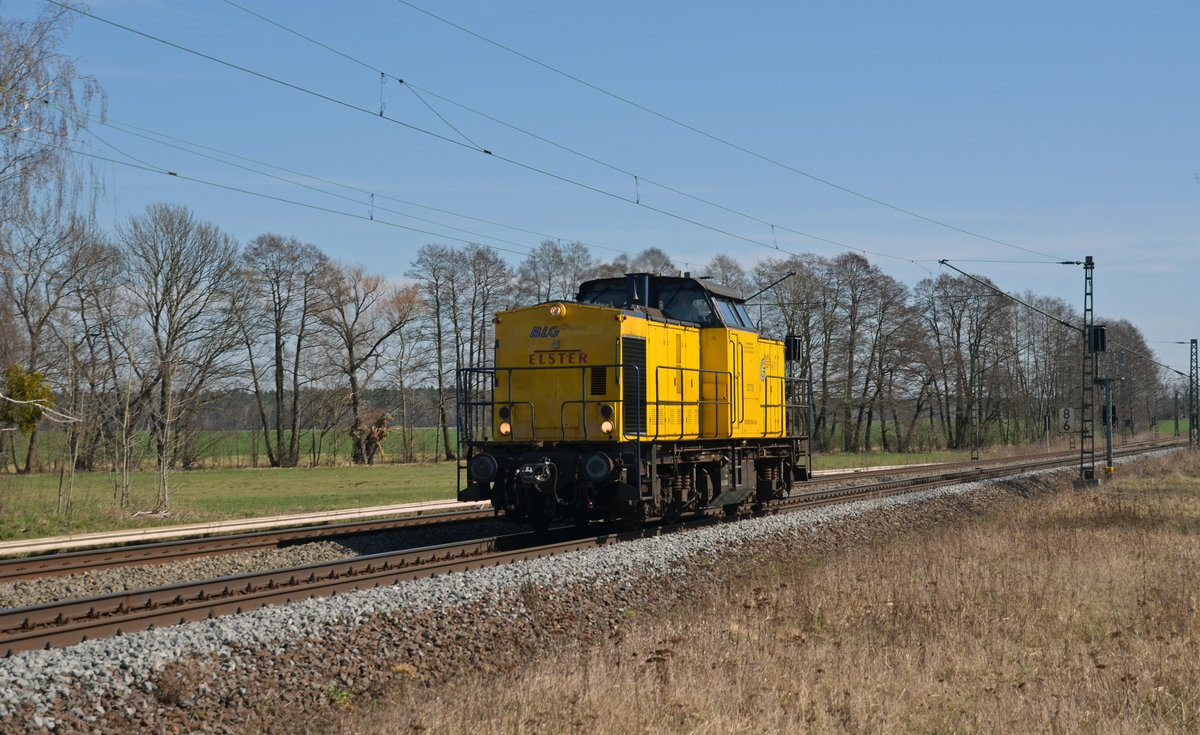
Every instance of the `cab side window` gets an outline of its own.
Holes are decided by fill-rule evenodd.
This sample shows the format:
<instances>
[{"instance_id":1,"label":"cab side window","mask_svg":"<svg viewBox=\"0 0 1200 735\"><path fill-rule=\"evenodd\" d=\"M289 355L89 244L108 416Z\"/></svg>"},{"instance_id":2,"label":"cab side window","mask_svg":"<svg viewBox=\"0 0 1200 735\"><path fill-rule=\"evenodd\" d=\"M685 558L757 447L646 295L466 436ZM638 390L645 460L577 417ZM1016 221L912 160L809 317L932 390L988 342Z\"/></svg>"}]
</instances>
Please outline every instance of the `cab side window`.
<instances>
[{"instance_id":1,"label":"cab side window","mask_svg":"<svg viewBox=\"0 0 1200 735\"><path fill-rule=\"evenodd\" d=\"M755 328L755 323L747 311L744 304L739 303L735 303L734 306L738 314L742 319L744 324L749 328Z\"/></svg>"},{"instance_id":2,"label":"cab side window","mask_svg":"<svg viewBox=\"0 0 1200 735\"><path fill-rule=\"evenodd\" d=\"M733 302L723 298L718 297L714 299L720 311L723 320L727 326L747 328L751 325L744 323Z\"/></svg>"}]
</instances>

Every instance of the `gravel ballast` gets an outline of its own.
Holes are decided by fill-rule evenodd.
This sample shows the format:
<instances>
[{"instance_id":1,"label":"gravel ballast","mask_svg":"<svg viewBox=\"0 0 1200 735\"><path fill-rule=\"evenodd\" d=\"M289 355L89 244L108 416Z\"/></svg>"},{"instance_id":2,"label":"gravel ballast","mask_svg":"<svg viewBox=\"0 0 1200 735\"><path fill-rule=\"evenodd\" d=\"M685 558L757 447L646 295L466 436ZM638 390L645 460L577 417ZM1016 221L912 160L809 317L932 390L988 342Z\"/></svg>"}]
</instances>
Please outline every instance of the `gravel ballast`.
<instances>
[{"instance_id":1,"label":"gravel ballast","mask_svg":"<svg viewBox=\"0 0 1200 735\"><path fill-rule=\"evenodd\" d=\"M16 607L113 593L310 564L403 549L423 547L515 532L515 526L499 520L483 519L444 526L422 527L356 535L353 540L322 540L292 544L279 548L227 553L157 564L126 566L83 572L76 574L0 583L0 608Z\"/></svg>"},{"instance_id":2,"label":"gravel ballast","mask_svg":"<svg viewBox=\"0 0 1200 735\"><path fill-rule=\"evenodd\" d=\"M877 539L898 530L935 524L962 512L974 513L1027 495L1057 490L1071 484L1073 470L1033 472L1018 479L963 484L896 498L886 498L737 522L671 535L254 611L244 614L84 643L66 649L23 653L0 661L0 732L242 732L312 730L315 716L348 693L367 699L402 681L433 685L466 668L479 671L499 670L557 641L603 640L622 624L626 610L668 604L721 572L720 557L752 553L763 548L813 553Z\"/></svg>"}]
</instances>

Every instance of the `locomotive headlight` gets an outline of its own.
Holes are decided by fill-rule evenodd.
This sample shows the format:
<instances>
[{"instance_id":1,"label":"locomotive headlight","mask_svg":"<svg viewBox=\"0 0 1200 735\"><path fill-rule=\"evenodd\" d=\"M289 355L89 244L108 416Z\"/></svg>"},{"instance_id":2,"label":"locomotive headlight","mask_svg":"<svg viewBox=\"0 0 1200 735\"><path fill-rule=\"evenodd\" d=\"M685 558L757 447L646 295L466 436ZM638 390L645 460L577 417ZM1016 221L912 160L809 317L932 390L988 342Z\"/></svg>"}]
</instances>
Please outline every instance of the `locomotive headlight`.
<instances>
[{"instance_id":1,"label":"locomotive headlight","mask_svg":"<svg viewBox=\"0 0 1200 735\"><path fill-rule=\"evenodd\" d=\"M586 479L593 482L600 482L608 479L612 474L614 467L612 459L602 452L593 452L584 458L582 464L582 472Z\"/></svg>"},{"instance_id":2,"label":"locomotive headlight","mask_svg":"<svg viewBox=\"0 0 1200 735\"><path fill-rule=\"evenodd\" d=\"M489 454L483 453L473 457L468 464L468 473L470 478L482 482L489 482L495 479L498 473L498 463L496 459Z\"/></svg>"},{"instance_id":3,"label":"locomotive headlight","mask_svg":"<svg viewBox=\"0 0 1200 735\"><path fill-rule=\"evenodd\" d=\"M497 414L500 419L506 421L511 418L511 406L505 405L498 408Z\"/></svg>"},{"instance_id":4,"label":"locomotive headlight","mask_svg":"<svg viewBox=\"0 0 1200 735\"><path fill-rule=\"evenodd\" d=\"M565 316L566 312L566 308L562 303L557 303L550 306L549 311L550 316L557 319Z\"/></svg>"},{"instance_id":5,"label":"locomotive headlight","mask_svg":"<svg viewBox=\"0 0 1200 735\"><path fill-rule=\"evenodd\" d=\"M499 426L499 431L501 435L506 436L510 435L512 430L511 424L507 421L502 421Z\"/></svg>"},{"instance_id":6,"label":"locomotive headlight","mask_svg":"<svg viewBox=\"0 0 1200 735\"><path fill-rule=\"evenodd\" d=\"M601 422L600 426L600 430L605 434L611 434L614 429L614 423L610 420L606 419Z\"/></svg>"},{"instance_id":7,"label":"locomotive headlight","mask_svg":"<svg viewBox=\"0 0 1200 735\"><path fill-rule=\"evenodd\" d=\"M606 404L600 406L599 411L601 417L605 419L609 419L613 417L614 411L613 406Z\"/></svg>"}]
</instances>

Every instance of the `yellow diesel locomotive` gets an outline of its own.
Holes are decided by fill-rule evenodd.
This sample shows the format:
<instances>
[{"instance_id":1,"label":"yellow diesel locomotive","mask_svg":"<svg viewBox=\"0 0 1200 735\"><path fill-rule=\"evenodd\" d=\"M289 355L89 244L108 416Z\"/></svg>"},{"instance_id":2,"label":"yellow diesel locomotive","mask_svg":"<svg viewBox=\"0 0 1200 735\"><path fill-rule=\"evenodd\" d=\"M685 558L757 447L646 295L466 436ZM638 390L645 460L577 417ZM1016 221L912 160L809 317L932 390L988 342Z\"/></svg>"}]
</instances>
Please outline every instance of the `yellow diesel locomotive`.
<instances>
[{"instance_id":1,"label":"yellow diesel locomotive","mask_svg":"<svg viewBox=\"0 0 1200 735\"><path fill-rule=\"evenodd\" d=\"M461 369L458 382L459 500L490 499L499 513L542 529L554 521L674 519L682 514L718 508L729 512L787 494L794 482L808 479L810 464L806 383L789 376L784 342L759 335L739 293L695 278L632 274L583 282L574 301L547 302L497 313L494 367Z\"/></svg>"}]
</instances>

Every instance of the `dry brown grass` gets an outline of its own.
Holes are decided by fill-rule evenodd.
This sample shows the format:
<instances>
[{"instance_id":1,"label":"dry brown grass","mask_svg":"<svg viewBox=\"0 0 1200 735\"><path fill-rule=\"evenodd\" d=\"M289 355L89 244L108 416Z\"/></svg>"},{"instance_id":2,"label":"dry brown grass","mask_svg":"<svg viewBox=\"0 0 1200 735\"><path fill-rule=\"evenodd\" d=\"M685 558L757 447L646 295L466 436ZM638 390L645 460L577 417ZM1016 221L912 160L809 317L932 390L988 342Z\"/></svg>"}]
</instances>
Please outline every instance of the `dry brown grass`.
<instances>
[{"instance_id":1,"label":"dry brown grass","mask_svg":"<svg viewBox=\"0 0 1200 735\"><path fill-rule=\"evenodd\" d=\"M413 685L390 695L392 700L340 722L346 732L513 733L653 733L930 732L1171 733L1200 732L1200 596L1200 461L1194 453L1126 472L1096 490L1063 493L1021 504L1000 515L909 534L816 560L774 553L740 569L710 595L654 619L635 621L608 645L572 647L507 675L471 675L433 690Z\"/></svg>"}]
</instances>

